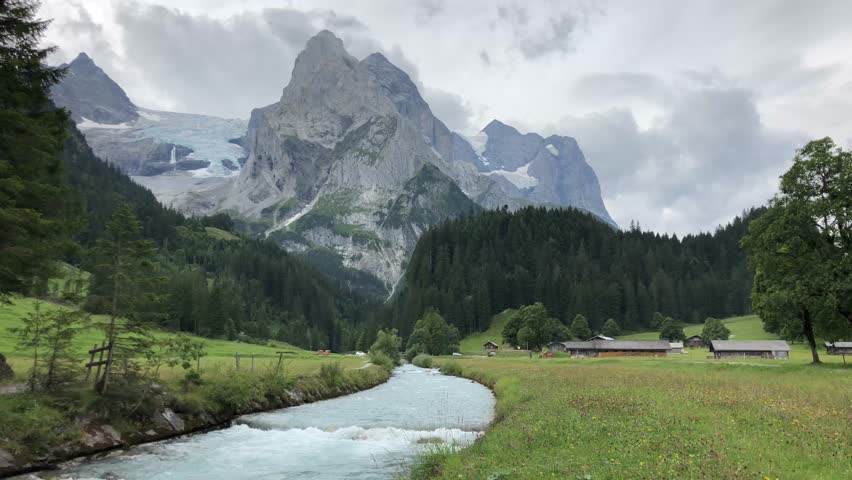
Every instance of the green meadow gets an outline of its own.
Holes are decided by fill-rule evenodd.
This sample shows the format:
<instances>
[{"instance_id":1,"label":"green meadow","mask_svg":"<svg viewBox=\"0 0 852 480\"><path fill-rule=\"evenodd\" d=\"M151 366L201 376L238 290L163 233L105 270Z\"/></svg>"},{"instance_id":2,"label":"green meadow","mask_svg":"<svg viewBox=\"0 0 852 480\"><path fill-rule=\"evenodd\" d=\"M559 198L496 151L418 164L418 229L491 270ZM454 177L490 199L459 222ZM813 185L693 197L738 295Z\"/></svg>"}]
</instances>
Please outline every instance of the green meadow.
<instances>
[{"instance_id":1,"label":"green meadow","mask_svg":"<svg viewBox=\"0 0 852 480\"><path fill-rule=\"evenodd\" d=\"M365 360L358 357L336 354L321 356L314 352L307 351L283 342L270 341L265 345L190 336L193 340L203 342L206 354L201 360L201 371L218 372L236 371L235 354L240 353L240 370L244 371L250 369L252 361L251 356L254 355L254 366L256 370L272 368L278 361L278 352L282 352L282 363L289 374L296 375L307 375L317 372L322 364L332 362L340 362L345 369L359 368L365 364ZM4 354L16 373L17 379L22 379L26 374L31 362L31 353L20 348L15 337L8 329L22 325L21 319L33 310L36 300L29 298L13 298L10 304L0 304L0 353ZM82 363L88 356L88 350L95 345L100 345L104 338L103 332L95 326L77 334L74 343ZM173 374L183 375L182 369L178 367L174 369L164 368L161 373L167 377ZM47 302L41 302L41 309L71 308ZM93 323L102 323L108 321L108 317L101 315L93 315ZM161 338L172 334L168 332L155 330L153 336Z\"/></svg>"},{"instance_id":2,"label":"green meadow","mask_svg":"<svg viewBox=\"0 0 852 480\"><path fill-rule=\"evenodd\" d=\"M794 344L790 360L712 360L706 348L666 357L567 358L539 359L502 351L494 357L483 357L481 345L488 340L500 342L499 332L508 317L507 313L496 316L490 330L463 339L460 351L474 355L452 360L462 367L462 375L492 387L498 400L495 420L487 431L473 446L455 453L439 450L420 459L411 478L472 479L658 479L662 478L791 479L852 479L852 371L839 356L821 355L822 365L810 365L810 352L804 344ZM733 340L772 339L777 337L764 331L758 316L725 319ZM627 339L657 339L656 331L622 336ZM700 333L701 325L686 326L686 335ZM438 365L450 361L445 357L434 361Z\"/></svg>"}]
</instances>

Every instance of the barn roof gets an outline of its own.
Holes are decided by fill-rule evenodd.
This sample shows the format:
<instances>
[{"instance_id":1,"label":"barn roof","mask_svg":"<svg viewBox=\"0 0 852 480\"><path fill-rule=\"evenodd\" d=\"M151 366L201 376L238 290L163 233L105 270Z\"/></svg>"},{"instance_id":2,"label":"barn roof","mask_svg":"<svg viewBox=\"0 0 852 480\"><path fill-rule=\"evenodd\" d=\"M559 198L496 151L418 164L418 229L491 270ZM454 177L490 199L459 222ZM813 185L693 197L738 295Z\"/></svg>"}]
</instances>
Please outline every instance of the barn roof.
<instances>
[{"instance_id":1,"label":"barn roof","mask_svg":"<svg viewBox=\"0 0 852 480\"><path fill-rule=\"evenodd\" d=\"M632 340L628 341L616 340L610 341L594 341L595 349L600 350L642 350L665 351L671 348L668 341L662 340Z\"/></svg>"},{"instance_id":2,"label":"barn roof","mask_svg":"<svg viewBox=\"0 0 852 480\"><path fill-rule=\"evenodd\" d=\"M565 346L566 349L573 349L594 350L594 343L590 341L565 341L563 342L558 342Z\"/></svg>"},{"instance_id":3,"label":"barn roof","mask_svg":"<svg viewBox=\"0 0 852 480\"><path fill-rule=\"evenodd\" d=\"M834 342L832 345L836 348L852 348L852 342Z\"/></svg>"},{"instance_id":4,"label":"barn roof","mask_svg":"<svg viewBox=\"0 0 852 480\"><path fill-rule=\"evenodd\" d=\"M711 351L790 351L791 349L788 343L783 340L744 341L711 340Z\"/></svg>"},{"instance_id":5,"label":"barn roof","mask_svg":"<svg viewBox=\"0 0 852 480\"><path fill-rule=\"evenodd\" d=\"M670 348L673 349L677 349L685 347L683 346L685 345L681 342L671 342L670 344Z\"/></svg>"},{"instance_id":6,"label":"barn roof","mask_svg":"<svg viewBox=\"0 0 852 480\"><path fill-rule=\"evenodd\" d=\"M703 338L699 335L694 335L689 337L685 339L687 340L691 340L694 339L703 340Z\"/></svg>"},{"instance_id":7,"label":"barn roof","mask_svg":"<svg viewBox=\"0 0 852 480\"><path fill-rule=\"evenodd\" d=\"M600 340L611 341L615 340L614 338L606 336L601 334L598 334L586 340L589 341Z\"/></svg>"},{"instance_id":8,"label":"barn roof","mask_svg":"<svg viewBox=\"0 0 852 480\"><path fill-rule=\"evenodd\" d=\"M494 342L489 340L483 344L483 347L490 345L492 346L499 347L499 345Z\"/></svg>"}]
</instances>

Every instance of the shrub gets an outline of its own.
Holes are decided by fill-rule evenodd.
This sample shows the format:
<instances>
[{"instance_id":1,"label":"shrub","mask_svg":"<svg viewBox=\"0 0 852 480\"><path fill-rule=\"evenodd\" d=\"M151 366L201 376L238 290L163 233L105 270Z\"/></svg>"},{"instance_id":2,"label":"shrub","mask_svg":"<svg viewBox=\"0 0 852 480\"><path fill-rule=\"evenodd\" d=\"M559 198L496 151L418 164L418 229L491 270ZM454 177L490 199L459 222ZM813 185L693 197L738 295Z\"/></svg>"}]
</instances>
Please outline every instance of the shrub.
<instances>
[{"instance_id":1,"label":"shrub","mask_svg":"<svg viewBox=\"0 0 852 480\"><path fill-rule=\"evenodd\" d=\"M395 365L399 364L401 357L400 350L402 342L395 328L390 330L380 330L377 335L377 339L370 348L371 359L374 353L380 353L384 355Z\"/></svg>"},{"instance_id":2,"label":"shrub","mask_svg":"<svg viewBox=\"0 0 852 480\"><path fill-rule=\"evenodd\" d=\"M319 377L326 386L338 388L346 385L345 371L339 362L335 362L333 363L323 363L320 368Z\"/></svg>"},{"instance_id":3,"label":"shrub","mask_svg":"<svg viewBox=\"0 0 852 480\"><path fill-rule=\"evenodd\" d=\"M463 376L464 368L456 361L451 360L442 364L440 368L441 373L447 375L460 377Z\"/></svg>"},{"instance_id":4,"label":"shrub","mask_svg":"<svg viewBox=\"0 0 852 480\"><path fill-rule=\"evenodd\" d=\"M412 359L412 364L419 367L424 368L432 368L432 356L427 354L419 354Z\"/></svg>"},{"instance_id":5,"label":"shrub","mask_svg":"<svg viewBox=\"0 0 852 480\"><path fill-rule=\"evenodd\" d=\"M378 366L388 371L389 372L393 370L395 366L393 360L383 353L378 351L370 351L370 359L373 364Z\"/></svg>"}]
</instances>

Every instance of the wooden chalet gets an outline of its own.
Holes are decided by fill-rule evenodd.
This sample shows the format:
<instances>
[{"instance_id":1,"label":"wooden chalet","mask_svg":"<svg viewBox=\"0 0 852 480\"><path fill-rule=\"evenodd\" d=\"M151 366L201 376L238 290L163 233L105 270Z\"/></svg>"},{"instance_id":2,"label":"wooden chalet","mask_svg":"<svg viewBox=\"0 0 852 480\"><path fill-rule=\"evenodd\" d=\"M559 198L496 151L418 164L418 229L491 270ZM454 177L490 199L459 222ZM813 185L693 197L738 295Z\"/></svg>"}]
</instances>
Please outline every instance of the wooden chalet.
<instances>
[{"instance_id":1,"label":"wooden chalet","mask_svg":"<svg viewBox=\"0 0 852 480\"><path fill-rule=\"evenodd\" d=\"M852 342L825 342L826 352L830 355L852 355Z\"/></svg>"},{"instance_id":2,"label":"wooden chalet","mask_svg":"<svg viewBox=\"0 0 852 480\"><path fill-rule=\"evenodd\" d=\"M789 359L790 346L786 341L780 340L748 341L739 341L711 340L710 349L716 359L729 358L755 358L778 359Z\"/></svg>"},{"instance_id":3,"label":"wooden chalet","mask_svg":"<svg viewBox=\"0 0 852 480\"><path fill-rule=\"evenodd\" d=\"M555 342L548 345L549 350L569 353L572 356L586 357L595 356L605 357L610 356L665 356L671 348L669 342L662 340L633 340L629 341L615 340L596 340L581 342L577 341Z\"/></svg>"},{"instance_id":4,"label":"wooden chalet","mask_svg":"<svg viewBox=\"0 0 852 480\"><path fill-rule=\"evenodd\" d=\"M705 343L702 337L698 335L694 335L684 340L684 346L687 348L701 348L705 347Z\"/></svg>"},{"instance_id":5,"label":"wooden chalet","mask_svg":"<svg viewBox=\"0 0 852 480\"><path fill-rule=\"evenodd\" d=\"M483 344L483 348L487 351L491 352L495 352L499 349L499 345L491 341L488 341Z\"/></svg>"}]
</instances>

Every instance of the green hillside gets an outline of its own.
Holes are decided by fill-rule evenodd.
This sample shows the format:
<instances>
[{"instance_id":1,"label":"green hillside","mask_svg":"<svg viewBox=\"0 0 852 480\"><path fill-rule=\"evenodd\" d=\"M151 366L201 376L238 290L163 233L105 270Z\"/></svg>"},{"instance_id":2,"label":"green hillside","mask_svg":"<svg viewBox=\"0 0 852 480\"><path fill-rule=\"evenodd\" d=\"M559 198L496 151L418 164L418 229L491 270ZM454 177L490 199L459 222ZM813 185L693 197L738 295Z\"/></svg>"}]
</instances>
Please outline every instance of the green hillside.
<instances>
[{"instance_id":1,"label":"green hillside","mask_svg":"<svg viewBox=\"0 0 852 480\"><path fill-rule=\"evenodd\" d=\"M489 340L501 345L501 349L510 349L510 346L502 344L502 330L508 320L517 311L514 309L507 309L499 314L495 315L490 326L486 331L478 333L474 333L465 337L460 343L459 348L460 353L468 355L483 354L484 352L482 345Z\"/></svg>"},{"instance_id":2,"label":"green hillside","mask_svg":"<svg viewBox=\"0 0 852 480\"><path fill-rule=\"evenodd\" d=\"M748 315L723 319L722 321L731 332L730 340L759 340L778 339L777 335L765 331L760 318L755 315ZM617 337L623 340L654 340L659 339L659 332L653 331L629 334ZM687 337L695 335L700 335L703 328L703 324L690 324L683 327Z\"/></svg>"}]
</instances>

